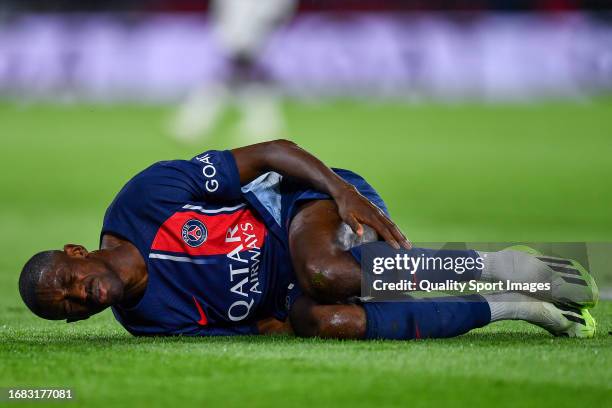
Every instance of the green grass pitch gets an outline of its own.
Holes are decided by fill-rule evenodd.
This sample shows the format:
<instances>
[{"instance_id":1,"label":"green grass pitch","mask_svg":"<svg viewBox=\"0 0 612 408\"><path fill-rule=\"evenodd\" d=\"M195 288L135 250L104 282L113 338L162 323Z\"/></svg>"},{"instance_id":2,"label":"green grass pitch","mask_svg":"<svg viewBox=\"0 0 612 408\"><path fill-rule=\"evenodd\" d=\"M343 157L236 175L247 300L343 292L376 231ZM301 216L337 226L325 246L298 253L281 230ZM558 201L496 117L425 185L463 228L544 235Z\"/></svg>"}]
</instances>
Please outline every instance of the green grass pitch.
<instances>
[{"instance_id":1,"label":"green grass pitch","mask_svg":"<svg viewBox=\"0 0 612 408\"><path fill-rule=\"evenodd\" d=\"M592 311L600 326L596 339L585 341L552 337L540 329L519 322L497 323L455 339L400 342L348 342L276 337L136 339L129 336L107 312L76 324L43 321L31 316L20 301L16 283L21 266L33 252L74 242L95 250L104 209L121 186L133 174L156 160L189 157L199 151L243 144L233 134L231 124L236 114L230 112L212 140L195 147L179 146L167 137L164 130L170 108L126 105L22 105L0 102L0 249L0 387L73 387L76 399L72 406L353 406L573 406L607 406L612 399L612 302L603 302ZM349 168L364 175L380 191L399 225L413 241L612 241L612 100L602 99L591 102L571 103L550 102L530 105L407 105L392 103L370 104L339 100L315 106L292 102L284 106L291 138L333 166Z\"/></svg>"}]
</instances>

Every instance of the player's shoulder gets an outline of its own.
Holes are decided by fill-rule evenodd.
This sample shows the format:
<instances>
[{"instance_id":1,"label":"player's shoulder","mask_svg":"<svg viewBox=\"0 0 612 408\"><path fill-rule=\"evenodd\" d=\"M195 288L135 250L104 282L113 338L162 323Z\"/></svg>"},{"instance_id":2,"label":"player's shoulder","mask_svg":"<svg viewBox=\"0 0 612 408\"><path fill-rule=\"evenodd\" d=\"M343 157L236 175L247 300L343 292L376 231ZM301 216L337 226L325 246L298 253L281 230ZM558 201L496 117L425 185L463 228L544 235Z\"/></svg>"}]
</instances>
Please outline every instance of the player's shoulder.
<instances>
[{"instance_id":1,"label":"player's shoulder","mask_svg":"<svg viewBox=\"0 0 612 408\"><path fill-rule=\"evenodd\" d=\"M179 173L190 176L199 176L203 175L207 178L211 178L219 172L231 172L235 167L233 156L230 151L226 150L222 151L218 150L209 150L195 156L190 159L179 159L159 161L151 165L136 175L133 180L137 182L155 182L157 178L171 177L175 176Z\"/></svg>"},{"instance_id":2,"label":"player's shoulder","mask_svg":"<svg viewBox=\"0 0 612 408\"><path fill-rule=\"evenodd\" d=\"M168 187L173 187L180 186L183 170L180 170L186 165L184 160L168 160L154 163L137 173L126 182L116 195L112 204L137 202L144 203L161 194L167 194Z\"/></svg>"},{"instance_id":3,"label":"player's shoulder","mask_svg":"<svg viewBox=\"0 0 612 408\"><path fill-rule=\"evenodd\" d=\"M140 179L153 178L157 176L162 176L168 173L173 173L178 170L180 170L186 166L190 165L190 162L188 160L178 159L173 160L165 160L156 162L150 165L135 175L133 179Z\"/></svg>"},{"instance_id":4,"label":"player's shoulder","mask_svg":"<svg viewBox=\"0 0 612 408\"><path fill-rule=\"evenodd\" d=\"M127 204L146 201L152 203L158 202L168 204L175 202L187 202L195 199L204 200L236 199L240 194L240 184L239 175L230 153L226 151L207 151L189 160L168 160L155 162L132 177L123 187L116 196L115 201Z\"/></svg>"},{"instance_id":5,"label":"player's shoulder","mask_svg":"<svg viewBox=\"0 0 612 408\"><path fill-rule=\"evenodd\" d=\"M155 162L136 174L126 183L125 187L141 190L148 190L150 186L160 183L166 183L168 179L175 179L189 170L194 165L187 160L176 159L178 160L167 160Z\"/></svg>"}]
</instances>

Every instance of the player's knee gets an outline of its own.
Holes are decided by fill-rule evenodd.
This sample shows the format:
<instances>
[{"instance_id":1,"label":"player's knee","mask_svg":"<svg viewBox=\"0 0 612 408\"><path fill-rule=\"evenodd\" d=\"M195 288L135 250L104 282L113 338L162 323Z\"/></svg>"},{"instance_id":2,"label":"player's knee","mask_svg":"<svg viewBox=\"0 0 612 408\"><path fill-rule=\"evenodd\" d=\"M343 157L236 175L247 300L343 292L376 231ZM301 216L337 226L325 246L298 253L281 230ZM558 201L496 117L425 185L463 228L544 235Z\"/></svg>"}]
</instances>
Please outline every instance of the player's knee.
<instances>
[{"instance_id":1,"label":"player's knee","mask_svg":"<svg viewBox=\"0 0 612 408\"><path fill-rule=\"evenodd\" d=\"M347 283L344 279L344 275L341 264L335 260L328 257L313 256L306 260L304 267L305 274L307 282L303 284L305 292L310 296L315 299L322 302L333 302L345 300L346 296L346 289L345 287Z\"/></svg>"}]
</instances>

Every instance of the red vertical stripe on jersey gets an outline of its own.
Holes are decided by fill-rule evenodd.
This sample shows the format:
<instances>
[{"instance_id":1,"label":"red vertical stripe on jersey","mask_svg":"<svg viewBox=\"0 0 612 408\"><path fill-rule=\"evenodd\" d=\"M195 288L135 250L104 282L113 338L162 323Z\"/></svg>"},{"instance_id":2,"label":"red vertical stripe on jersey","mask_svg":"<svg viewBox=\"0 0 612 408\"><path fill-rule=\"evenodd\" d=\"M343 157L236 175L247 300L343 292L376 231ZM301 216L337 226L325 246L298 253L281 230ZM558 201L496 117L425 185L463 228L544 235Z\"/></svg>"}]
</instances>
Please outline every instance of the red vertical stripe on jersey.
<instances>
[{"instance_id":1,"label":"red vertical stripe on jersey","mask_svg":"<svg viewBox=\"0 0 612 408\"><path fill-rule=\"evenodd\" d=\"M265 225L246 207L232 213L226 214L205 214L193 211L177 212L165 221L159 229L153 241L151 249L170 252L182 253L194 256L227 254L240 245L244 246L241 251L256 247L260 248L263 244L266 232ZM205 225L207 232L207 238L202 244L196 247L189 246L182 238L182 229L185 223L192 219L197 219Z\"/></svg>"}]
</instances>

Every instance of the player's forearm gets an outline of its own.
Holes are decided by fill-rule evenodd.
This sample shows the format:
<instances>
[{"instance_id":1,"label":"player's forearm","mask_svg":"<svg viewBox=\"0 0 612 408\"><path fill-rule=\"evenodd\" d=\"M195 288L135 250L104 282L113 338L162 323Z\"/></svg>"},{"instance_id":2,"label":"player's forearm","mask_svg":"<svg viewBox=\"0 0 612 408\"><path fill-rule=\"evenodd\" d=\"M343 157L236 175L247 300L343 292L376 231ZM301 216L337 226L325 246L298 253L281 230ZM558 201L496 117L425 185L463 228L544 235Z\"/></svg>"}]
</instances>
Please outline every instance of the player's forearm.
<instances>
[{"instance_id":1,"label":"player's forearm","mask_svg":"<svg viewBox=\"0 0 612 408\"><path fill-rule=\"evenodd\" d=\"M395 248L399 249L400 245L410 250L410 244L398 228L387 216L384 212L362 195L358 191L354 186L346 182L318 159L295 144L285 140L280 140L249 146L233 150L240 176L241 184L245 184L267 171L275 171L284 176L295 178L307 183L314 188L331 196L337 205L339 217L358 235L362 236L364 232L363 223L373 227L377 234Z\"/></svg>"},{"instance_id":2,"label":"player's forearm","mask_svg":"<svg viewBox=\"0 0 612 408\"><path fill-rule=\"evenodd\" d=\"M333 197L340 196L343 190L353 188L345 182L320 160L292 142L285 140L277 140L271 142L263 143L239 148L232 151L236 160L242 184L246 184L263 173L270 171L274 171L284 176L294 178L304 182L318 190L329 194Z\"/></svg>"}]
</instances>

